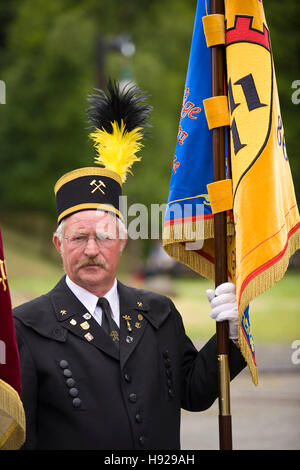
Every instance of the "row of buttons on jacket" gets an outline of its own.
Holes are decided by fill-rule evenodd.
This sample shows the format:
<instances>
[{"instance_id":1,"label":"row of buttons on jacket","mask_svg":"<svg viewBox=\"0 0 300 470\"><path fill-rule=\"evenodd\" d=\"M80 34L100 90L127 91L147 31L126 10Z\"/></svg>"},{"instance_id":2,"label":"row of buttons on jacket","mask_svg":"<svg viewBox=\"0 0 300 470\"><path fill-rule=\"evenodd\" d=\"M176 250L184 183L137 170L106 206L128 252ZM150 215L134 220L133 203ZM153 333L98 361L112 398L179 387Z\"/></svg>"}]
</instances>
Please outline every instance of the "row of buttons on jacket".
<instances>
[{"instance_id":1,"label":"row of buttons on jacket","mask_svg":"<svg viewBox=\"0 0 300 470\"><path fill-rule=\"evenodd\" d=\"M72 376L72 373L66 360L62 360L58 363L63 372L63 374L66 380L66 384L69 389L69 394L72 399L72 404L74 408L78 408L80 407L82 402L78 395L79 395L78 389L75 387L76 383Z\"/></svg>"},{"instance_id":2,"label":"row of buttons on jacket","mask_svg":"<svg viewBox=\"0 0 300 470\"><path fill-rule=\"evenodd\" d=\"M167 379L168 395L170 399L174 398L175 397L175 393L173 383L173 376L171 366L171 361L170 359L168 350L166 350L162 353L164 360L165 370Z\"/></svg>"},{"instance_id":3,"label":"row of buttons on jacket","mask_svg":"<svg viewBox=\"0 0 300 470\"><path fill-rule=\"evenodd\" d=\"M137 395L134 393L130 393L128 396L128 398L129 402L134 404L135 403L137 402ZM135 416L135 421L139 424L141 424L143 420L141 414L139 413L138 412ZM145 436L140 436L138 440L139 444L142 446L144 446L145 442ZM130 383L132 379L130 375L127 373L125 373L124 376L125 381L128 383Z\"/></svg>"}]
</instances>

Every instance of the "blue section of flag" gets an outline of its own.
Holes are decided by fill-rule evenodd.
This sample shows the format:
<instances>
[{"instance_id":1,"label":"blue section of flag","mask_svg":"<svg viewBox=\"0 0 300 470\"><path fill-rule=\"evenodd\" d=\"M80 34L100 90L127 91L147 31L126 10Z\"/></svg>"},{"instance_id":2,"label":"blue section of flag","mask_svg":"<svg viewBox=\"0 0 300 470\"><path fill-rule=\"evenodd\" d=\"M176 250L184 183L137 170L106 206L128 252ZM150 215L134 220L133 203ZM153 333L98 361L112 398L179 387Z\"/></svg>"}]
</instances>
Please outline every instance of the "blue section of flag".
<instances>
[{"instance_id":1,"label":"blue section of flag","mask_svg":"<svg viewBox=\"0 0 300 470\"><path fill-rule=\"evenodd\" d=\"M256 365L255 347L254 344L253 338L250 327L249 310L249 305L245 310L242 317L241 323L241 327L244 335L248 344L252 357L254 364Z\"/></svg>"},{"instance_id":2,"label":"blue section of flag","mask_svg":"<svg viewBox=\"0 0 300 470\"><path fill-rule=\"evenodd\" d=\"M168 202L169 206L165 216L165 221L174 218L171 208L173 201L178 204L191 204L195 206L194 215L198 214L197 204L204 204L204 213L212 213L207 197L207 184L213 182L212 153L212 137L208 127L204 111L203 100L211 96L211 53L206 44L202 21L202 17L206 15L205 1L199 0L197 6L189 61L179 125L176 148L173 163ZM209 7L209 0L206 5Z\"/></svg>"}]
</instances>

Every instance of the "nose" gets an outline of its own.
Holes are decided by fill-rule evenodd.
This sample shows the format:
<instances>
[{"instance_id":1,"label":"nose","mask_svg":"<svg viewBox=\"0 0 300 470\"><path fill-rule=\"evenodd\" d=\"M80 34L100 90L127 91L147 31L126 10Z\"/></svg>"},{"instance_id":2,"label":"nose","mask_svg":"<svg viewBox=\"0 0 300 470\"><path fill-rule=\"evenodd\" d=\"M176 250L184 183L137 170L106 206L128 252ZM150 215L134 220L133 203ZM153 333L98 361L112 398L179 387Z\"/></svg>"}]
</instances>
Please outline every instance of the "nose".
<instances>
[{"instance_id":1,"label":"nose","mask_svg":"<svg viewBox=\"0 0 300 470\"><path fill-rule=\"evenodd\" d=\"M94 237L90 237L85 247L84 252L87 256L92 257L96 256L99 252L99 247Z\"/></svg>"}]
</instances>

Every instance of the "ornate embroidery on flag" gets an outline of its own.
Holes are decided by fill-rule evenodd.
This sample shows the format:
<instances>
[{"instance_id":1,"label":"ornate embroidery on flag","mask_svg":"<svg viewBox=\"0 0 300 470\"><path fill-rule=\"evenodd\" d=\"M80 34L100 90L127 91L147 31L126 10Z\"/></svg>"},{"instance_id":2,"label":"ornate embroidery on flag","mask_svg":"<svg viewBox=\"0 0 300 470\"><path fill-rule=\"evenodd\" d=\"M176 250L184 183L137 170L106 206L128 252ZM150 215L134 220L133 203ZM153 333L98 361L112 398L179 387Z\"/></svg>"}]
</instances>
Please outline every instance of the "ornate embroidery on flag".
<instances>
[{"instance_id":1,"label":"ornate embroidery on flag","mask_svg":"<svg viewBox=\"0 0 300 470\"><path fill-rule=\"evenodd\" d=\"M252 337L249 328L249 314L245 309L252 299L259 295L283 277L288 265L289 258L300 245L299 226L299 217L286 149L271 48L270 36L265 17L262 2L255 1L225 0L226 40L226 55L231 135L231 164L233 188L233 205L235 229L236 284L240 318L239 341L241 349L249 365L254 381L257 382L257 373Z\"/></svg>"},{"instance_id":2,"label":"ornate embroidery on flag","mask_svg":"<svg viewBox=\"0 0 300 470\"><path fill-rule=\"evenodd\" d=\"M289 258L300 245L299 226L299 217L287 155L281 118L268 28L265 19L262 3L255 0L225 0L225 24L228 98L230 115L230 138L226 166L233 183L233 210L227 210L227 237L228 279L236 284L239 310L239 344L250 370L253 382L257 384L258 378L254 343L250 328L249 302L281 279L287 268ZM163 242L166 252L176 260L187 265L201 275L214 280L214 240L213 217L206 185L212 182L212 139L203 110L203 100L211 96L210 51L206 45L201 18L206 14L205 2L198 0L193 35L176 146L173 159L168 206L165 216Z\"/></svg>"}]
</instances>

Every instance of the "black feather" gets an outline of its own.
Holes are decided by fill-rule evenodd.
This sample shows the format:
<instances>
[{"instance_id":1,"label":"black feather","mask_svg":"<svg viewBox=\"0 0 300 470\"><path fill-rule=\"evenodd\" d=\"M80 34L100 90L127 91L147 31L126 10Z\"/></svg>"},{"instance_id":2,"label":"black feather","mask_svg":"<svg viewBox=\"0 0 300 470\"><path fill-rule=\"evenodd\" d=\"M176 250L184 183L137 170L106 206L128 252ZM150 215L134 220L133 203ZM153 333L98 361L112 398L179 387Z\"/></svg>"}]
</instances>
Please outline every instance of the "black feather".
<instances>
[{"instance_id":1,"label":"black feather","mask_svg":"<svg viewBox=\"0 0 300 470\"><path fill-rule=\"evenodd\" d=\"M144 127L148 125L147 120L152 109L150 105L143 104L148 96L142 92L139 88L134 85L127 85L121 91L118 82L109 80L106 92L100 89L95 89L96 93L88 96L88 100L91 105L87 110L89 122L93 128L97 128L112 133L112 122L116 121L120 127L122 120L125 126L125 131L129 132L140 126L144 131Z\"/></svg>"}]
</instances>

